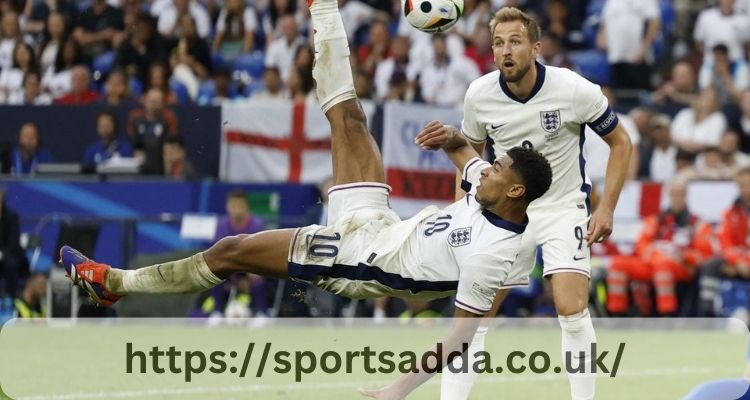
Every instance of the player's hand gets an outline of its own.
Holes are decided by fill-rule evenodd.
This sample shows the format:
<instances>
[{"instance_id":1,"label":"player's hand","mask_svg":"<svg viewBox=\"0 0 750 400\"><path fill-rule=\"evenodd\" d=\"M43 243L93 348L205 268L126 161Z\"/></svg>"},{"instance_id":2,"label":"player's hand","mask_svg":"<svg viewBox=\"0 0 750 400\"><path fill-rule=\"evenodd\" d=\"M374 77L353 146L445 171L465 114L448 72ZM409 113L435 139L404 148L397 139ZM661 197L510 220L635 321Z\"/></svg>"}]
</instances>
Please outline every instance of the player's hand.
<instances>
[{"instance_id":1,"label":"player's hand","mask_svg":"<svg viewBox=\"0 0 750 400\"><path fill-rule=\"evenodd\" d=\"M596 242L603 242L609 237L613 229L613 212L600 206L593 214L589 224L589 228L586 239L589 246Z\"/></svg>"},{"instance_id":2,"label":"player's hand","mask_svg":"<svg viewBox=\"0 0 750 400\"><path fill-rule=\"evenodd\" d=\"M388 387L380 389L359 389L360 394L364 396L380 400L400 400L405 398Z\"/></svg>"},{"instance_id":3,"label":"player's hand","mask_svg":"<svg viewBox=\"0 0 750 400\"><path fill-rule=\"evenodd\" d=\"M447 126L439 121L431 121L418 133L415 139L415 143L425 150L439 150L450 141L452 127Z\"/></svg>"}]
</instances>

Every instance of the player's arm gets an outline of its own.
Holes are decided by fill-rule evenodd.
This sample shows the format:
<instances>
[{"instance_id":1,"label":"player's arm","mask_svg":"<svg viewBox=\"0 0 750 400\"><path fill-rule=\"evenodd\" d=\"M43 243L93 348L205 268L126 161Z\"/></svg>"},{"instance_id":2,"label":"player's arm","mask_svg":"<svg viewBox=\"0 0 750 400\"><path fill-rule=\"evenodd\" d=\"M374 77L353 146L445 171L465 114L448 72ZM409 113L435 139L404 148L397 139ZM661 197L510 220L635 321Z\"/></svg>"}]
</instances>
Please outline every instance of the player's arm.
<instances>
[{"instance_id":1,"label":"player's arm","mask_svg":"<svg viewBox=\"0 0 750 400\"><path fill-rule=\"evenodd\" d=\"M590 246L593 242L605 240L612 233L613 225L613 214L621 191L627 175L632 146L629 136L622 124L618 122L613 130L601 138L610 146L610 154L606 170L604 192L599 205L592 216L587 237L587 241Z\"/></svg>"},{"instance_id":2,"label":"player's arm","mask_svg":"<svg viewBox=\"0 0 750 400\"><path fill-rule=\"evenodd\" d=\"M463 171L466 164L472 159L481 156L468 142L457 128L449 125L445 125L438 121L430 121L415 139L415 143L426 150L435 150L442 149L459 170Z\"/></svg>"},{"instance_id":3,"label":"player's arm","mask_svg":"<svg viewBox=\"0 0 750 400\"><path fill-rule=\"evenodd\" d=\"M453 355L460 354L463 348L463 343L470 344L479 325L482 315L476 314L457 307L454 316L454 324L452 330L437 344L430 349L431 354L436 352L438 345L442 347L442 358L439 365L445 366L450 363L449 355ZM397 381L385 388L377 390L360 390L361 394L377 399L402 399L433 376L435 372L429 372L425 371L426 367L433 369L437 366L428 364L429 365L418 365L419 372L403 374ZM425 359L423 356L420 360Z\"/></svg>"}]
</instances>

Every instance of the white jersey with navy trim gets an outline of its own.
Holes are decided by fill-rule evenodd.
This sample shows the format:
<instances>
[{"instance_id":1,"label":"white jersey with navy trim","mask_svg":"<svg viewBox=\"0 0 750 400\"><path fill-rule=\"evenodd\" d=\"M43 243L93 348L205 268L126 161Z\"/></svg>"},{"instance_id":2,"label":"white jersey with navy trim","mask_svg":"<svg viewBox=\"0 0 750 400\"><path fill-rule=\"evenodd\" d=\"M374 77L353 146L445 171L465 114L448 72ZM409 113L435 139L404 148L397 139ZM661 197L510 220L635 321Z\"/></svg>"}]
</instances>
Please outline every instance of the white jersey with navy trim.
<instances>
[{"instance_id":1,"label":"white jersey with navy trim","mask_svg":"<svg viewBox=\"0 0 750 400\"><path fill-rule=\"evenodd\" d=\"M421 256L421 273L434 274L435 278L445 274L445 269L455 269L458 275L458 283L455 306L480 315L489 311L497 291L507 285L526 282L508 282L507 278L511 272L520 247L525 225L520 225L506 221L482 207L475 199L476 188L479 184L480 172L492 165L478 158L474 158L468 162L464 170L462 186L468 192L465 197L424 220L417 231L417 243Z\"/></svg>"},{"instance_id":2,"label":"white jersey with navy trim","mask_svg":"<svg viewBox=\"0 0 750 400\"><path fill-rule=\"evenodd\" d=\"M600 136L605 136L617 126L618 120L598 86L570 70L543 65L537 62L537 81L527 99L519 99L511 92L499 71L494 71L474 81L466 93L462 129L465 136L473 142L483 142L490 137L494 142L494 149L496 156L506 153L511 148L517 146L531 147L545 156L550 163L553 173L551 187L543 197L531 203L528 213L532 214L533 210L558 206L562 204L578 206L588 205L588 195L590 191L590 182L585 173L585 161L582 150L585 138L583 126L588 125Z\"/></svg>"},{"instance_id":3,"label":"white jersey with navy trim","mask_svg":"<svg viewBox=\"0 0 750 400\"><path fill-rule=\"evenodd\" d=\"M489 163L477 157L469 161L463 171L463 187L468 191L465 197L443 209L431 206L409 219L400 221L387 204L387 186L382 184L351 184L334 187L329 193L330 222L328 226L311 225L299 229L290 247L288 270L291 278L310 282L333 293L356 298L364 298L388 295L426 300L456 294L456 306L473 313L482 314L489 311L498 289L527 284L527 274L521 274L513 268L527 223L519 224L504 220L481 206L476 200L475 195L482 169L491 167Z\"/></svg>"}]
</instances>

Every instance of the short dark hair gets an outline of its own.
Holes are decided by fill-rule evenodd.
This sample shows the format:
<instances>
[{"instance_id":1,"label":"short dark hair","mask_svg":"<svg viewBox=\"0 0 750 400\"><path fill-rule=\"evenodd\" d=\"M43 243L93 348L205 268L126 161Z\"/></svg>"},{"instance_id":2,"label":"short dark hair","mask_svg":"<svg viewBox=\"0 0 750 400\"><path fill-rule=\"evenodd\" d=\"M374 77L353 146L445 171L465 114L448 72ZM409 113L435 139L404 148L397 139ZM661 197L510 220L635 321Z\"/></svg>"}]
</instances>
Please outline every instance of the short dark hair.
<instances>
[{"instance_id":1,"label":"short dark hair","mask_svg":"<svg viewBox=\"0 0 750 400\"><path fill-rule=\"evenodd\" d=\"M247 200L247 194L245 190L241 188L235 188L228 192L227 196L227 200L232 199L240 199Z\"/></svg>"},{"instance_id":2,"label":"short dark hair","mask_svg":"<svg viewBox=\"0 0 750 400\"><path fill-rule=\"evenodd\" d=\"M552 169L547 159L540 153L534 150L523 147L513 147L506 154L513 160L510 169L518 175L526 189L524 199L529 203L545 194L551 185L552 177Z\"/></svg>"},{"instance_id":3,"label":"short dark hair","mask_svg":"<svg viewBox=\"0 0 750 400\"><path fill-rule=\"evenodd\" d=\"M112 111L106 110L104 110L97 113L96 117L96 121L97 125L99 121L102 117L106 117L108 118L112 121L113 125L113 131L116 136L119 132L118 125L118 119L116 114Z\"/></svg>"},{"instance_id":4,"label":"short dark hair","mask_svg":"<svg viewBox=\"0 0 750 400\"><path fill-rule=\"evenodd\" d=\"M164 144L170 144L177 145L180 147L184 148L184 142L180 136L166 136L163 141Z\"/></svg>"}]
</instances>

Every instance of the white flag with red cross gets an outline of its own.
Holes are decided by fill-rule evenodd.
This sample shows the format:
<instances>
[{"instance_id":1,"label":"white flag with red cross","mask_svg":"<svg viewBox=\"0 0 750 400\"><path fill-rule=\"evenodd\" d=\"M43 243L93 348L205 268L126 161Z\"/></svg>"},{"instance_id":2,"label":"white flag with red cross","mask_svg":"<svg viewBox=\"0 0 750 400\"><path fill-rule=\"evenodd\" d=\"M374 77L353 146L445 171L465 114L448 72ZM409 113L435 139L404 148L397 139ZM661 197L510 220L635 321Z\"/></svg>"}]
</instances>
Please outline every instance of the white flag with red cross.
<instances>
[{"instance_id":1,"label":"white flag with red cross","mask_svg":"<svg viewBox=\"0 0 750 400\"><path fill-rule=\"evenodd\" d=\"M332 175L331 150L331 132L329 123L316 101L294 102L290 100L262 100L264 101L227 102L222 105L222 140L220 170L220 179L230 182L278 183L305 183L318 184ZM374 106L364 102L363 107L368 118L373 114Z\"/></svg>"}]
</instances>

